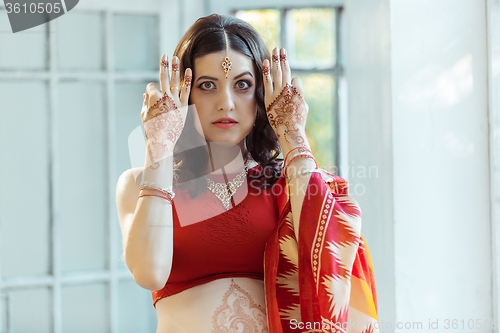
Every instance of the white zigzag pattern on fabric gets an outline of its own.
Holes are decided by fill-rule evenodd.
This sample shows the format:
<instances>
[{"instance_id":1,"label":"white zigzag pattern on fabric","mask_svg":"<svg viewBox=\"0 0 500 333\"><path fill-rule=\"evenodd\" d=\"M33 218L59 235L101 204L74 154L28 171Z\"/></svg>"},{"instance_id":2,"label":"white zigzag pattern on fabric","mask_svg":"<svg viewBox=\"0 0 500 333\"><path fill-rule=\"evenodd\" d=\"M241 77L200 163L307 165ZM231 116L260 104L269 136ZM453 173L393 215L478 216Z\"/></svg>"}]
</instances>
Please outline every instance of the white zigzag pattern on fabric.
<instances>
[{"instance_id":1,"label":"white zigzag pattern on fabric","mask_svg":"<svg viewBox=\"0 0 500 333\"><path fill-rule=\"evenodd\" d=\"M344 277L329 275L323 277L322 285L324 285L330 300L330 312L332 317L339 318L345 314L348 309L350 297L350 280Z\"/></svg>"},{"instance_id":2,"label":"white zigzag pattern on fabric","mask_svg":"<svg viewBox=\"0 0 500 333\"><path fill-rule=\"evenodd\" d=\"M280 239L280 248L282 253L286 258L287 259L297 267L298 263L298 246L296 241L292 236L288 235Z\"/></svg>"},{"instance_id":3,"label":"white zigzag pattern on fabric","mask_svg":"<svg viewBox=\"0 0 500 333\"><path fill-rule=\"evenodd\" d=\"M339 244L335 242L327 242L328 245L326 247L336 259L339 267L346 270L347 274L347 278L350 278L352 267L346 267L343 263L347 262L351 263L354 262L357 251L359 244L360 243L356 241L355 243L349 242L345 245Z\"/></svg>"},{"instance_id":4,"label":"white zigzag pattern on fabric","mask_svg":"<svg viewBox=\"0 0 500 333\"><path fill-rule=\"evenodd\" d=\"M298 268L298 259L297 242L292 236L288 235L280 239L280 251L283 257L287 259L293 267L287 271L278 273L276 281L280 288L288 289L288 292L295 296L299 297ZM294 304L292 309L280 309L279 313L282 318L288 320L295 319L300 320L300 304ZM287 218L287 223L289 222Z\"/></svg>"},{"instance_id":5,"label":"white zigzag pattern on fabric","mask_svg":"<svg viewBox=\"0 0 500 333\"><path fill-rule=\"evenodd\" d=\"M334 215L339 218L339 222L340 222L349 227L350 230L355 234L359 236L361 232L361 213L360 208L358 204L352 197L348 196L345 196L336 198L339 203L344 203L349 206L357 208L359 211L359 215L357 214L352 215L342 212L337 211L338 215Z\"/></svg>"}]
</instances>

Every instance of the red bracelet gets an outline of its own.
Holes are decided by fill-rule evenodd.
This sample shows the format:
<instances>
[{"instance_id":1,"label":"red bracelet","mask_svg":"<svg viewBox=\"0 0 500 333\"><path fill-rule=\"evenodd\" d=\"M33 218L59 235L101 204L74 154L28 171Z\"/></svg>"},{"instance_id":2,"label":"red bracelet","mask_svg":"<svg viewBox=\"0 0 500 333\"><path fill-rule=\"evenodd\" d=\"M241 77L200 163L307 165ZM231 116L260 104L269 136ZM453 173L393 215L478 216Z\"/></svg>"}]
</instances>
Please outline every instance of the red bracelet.
<instances>
[{"instance_id":1,"label":"red bracelet","mask_svg":"<svg viewBox=\"0 0 500 333\"><path fill-rule=\"evenodd\" d=\"M308 154L297 154L299 155L295 155L288 163L285 169L285 177L288 177L287 172L288 167L293 160L297 158L304 157L306 157L312 159L315 163L317 169L318 167L317 163L315 159L312 155Z\"/></svg>"},{"instance_id":2,"label":"red bracelet","mask_svg":"<svg viewBox=\"0 0 500 333\"><path fill-rule=\"evenodd\" d=\"M300 149L302 149L300 148L307 150L305 151L309 151L312 155L311 149L310 151L307 147L305 147L299 146L301 147L296 147L289 151L286 156L284 160L284 165L286 165L286 160L287 160L290 153L295 150Z\"/></svg>"},{"instance_id":3,"label":"red bracelet","mask_svg":"<svg viewBox=\"0 0 500 333\"><path fill-rule=\"evenodd\" d=\"M142 194L144 195L140 195L138 198L151 196L158 197L165 199L170 202L170 204L174 205L173 204L173 203L172 199L167 196L163 196L152 194Z\"/></svg>"},{"instance_id":4,"label":"red bracelet","mask_svg":"<svg viewBox=\"0 0 500 333\"><path fill-rule=\"evenodd\" d=\"M310 157L315 160L314 158L312 152L308 151L310 150L304 150L306 151L296 153L292 158L290 161L285 161L284 165L284 169L286 170L291 161L296 158L300 157L304 157L304 155L312 156ZM315 161L316 165L317 165L316 161ZM286 176L286 173L285 174Z\"/></svg>"},{"instance_id":5,"label":"red bracelet","mask_svg":"<svg viewBox=\"0 0 500 333\"><path fill-rule=\"evenodd\" d=\"M139 189L144 190L148 190L155 191L161 194L166 195L166 193L158 189L150 187L142 187Z\"/></svg>"}]
</instances>

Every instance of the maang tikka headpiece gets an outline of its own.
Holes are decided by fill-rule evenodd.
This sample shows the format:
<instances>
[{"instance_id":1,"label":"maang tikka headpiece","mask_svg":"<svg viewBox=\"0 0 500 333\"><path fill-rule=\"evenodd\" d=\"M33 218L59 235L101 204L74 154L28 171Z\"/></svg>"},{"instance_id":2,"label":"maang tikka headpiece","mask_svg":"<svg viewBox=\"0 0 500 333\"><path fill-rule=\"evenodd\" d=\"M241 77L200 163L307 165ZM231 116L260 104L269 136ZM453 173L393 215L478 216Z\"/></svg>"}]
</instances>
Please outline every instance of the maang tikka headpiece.
<instances>
[{"instance_id":1,"label":"maang tikka headpiece","mask_svg":"<svg viewBox=\"0 0 500 333\"><path fill-rule=\"evenodd\" d=\"M225 73L225 77L227 80L228 73L231 69L232 68L232 64L228 56L228 47L227 36L224 28L222 28L224 35L226 47L226 52L224 61L222 62L222 66Z\"/></svg>"}]
</instances>

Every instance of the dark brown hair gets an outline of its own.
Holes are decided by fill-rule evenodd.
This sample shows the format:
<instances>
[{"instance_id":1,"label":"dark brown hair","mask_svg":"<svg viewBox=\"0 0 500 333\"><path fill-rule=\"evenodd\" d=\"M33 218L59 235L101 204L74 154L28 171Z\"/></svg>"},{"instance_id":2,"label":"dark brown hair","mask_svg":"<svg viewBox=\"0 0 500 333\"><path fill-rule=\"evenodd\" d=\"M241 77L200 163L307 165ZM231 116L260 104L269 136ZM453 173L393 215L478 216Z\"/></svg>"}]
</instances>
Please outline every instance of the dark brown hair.
<instances>
[{"instance_id":1,"label":"dark brown hair","mask_svg":"<svg viewBox=\"0 0 500 333\"><path fill-rule=\"evenodd\" d=\"M243 152L246 161L248 154L262 167L261 172L253 177L261 179L260 186L265 187L274 183L280 174L280 167L278 158L281 148L275 133L269 123L265 109L262 64L264 60L270 58L269 52L257 31L248 23L235 17L214 14L198 19L189 29L181 39L174 53L180 60L181 83L186 68L192 68L194 77L195 70L194 65L194 59L212 53L226 50L225 30L229 49L239 52L249 57L253 63L256 82L255 95L257 106L255 125L246 138L247 151ZM199 195L206 187L206 182L202 176L209 162L209 157L206 145L199 146L200 136L189 124L194 124L194 114L189 110L186 125L181 135L174 151L174 171L178 187L186 187L187 192L193 197ZM197 177L200 181L196 182Z\"/></svg>"}]
</instances>

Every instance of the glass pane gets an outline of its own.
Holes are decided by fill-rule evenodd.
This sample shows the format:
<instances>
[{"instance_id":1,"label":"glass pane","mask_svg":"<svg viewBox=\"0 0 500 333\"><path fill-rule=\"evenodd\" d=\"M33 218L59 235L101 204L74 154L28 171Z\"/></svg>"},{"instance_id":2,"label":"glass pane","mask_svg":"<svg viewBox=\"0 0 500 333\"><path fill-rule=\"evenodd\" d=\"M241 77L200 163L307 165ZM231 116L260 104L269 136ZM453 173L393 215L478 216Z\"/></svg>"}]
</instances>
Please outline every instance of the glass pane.
<instances>
[{"instance_id":1,"label":"glass pane","mask_svg":"<svg viewBox=\"0 0 500 333\"><path fill-rule=\"evenodd\" d=\"M42 288L40 289L32 289L18 290L9 292L10 301L12 302L12 324L13 332L20 333L29 333L33 332L42 333L47 333L52 332L52 310L51 293L48 288Z\"/></svg>"},{"instance_id":2,"label":"glass pane","mask_svg":"<svg viewBox=\"0 0 500 333\"><path fill-rule=\"evenodd\" d=\"M140 139L144 140L142 132L142 125L140 115L142 104L142 96L149 81L136 83L124 82L117 82L115 86L115 105L114 116L115 122L114 126L115 132L114 144L115 168L113 175L111 177L113 184L116 184L119 176L125 171L132 167L131 160L129 154L129 137L133 131L139 128L140 134ZM122 259L122 238L119 226L118 219L116 219L117 238L116 243L118 247L117 252L118 257L115 258L121 268L127 269ZM141 164L134 167L143 166L145 153L138 153ZM113 193L112 198L114 203L115 194ZM159 87L159 82L154 83Z\"/></svg>"},{"instance_id":3,"label":"glass pane","mask_svg":"<svg viewBox=\"0 0 500 333\"><path fill-rule=\"evenodd\" d=\"M116 169L112 179L114 183L122 173L132 167L129 152L128 142L129 136L136 128L142 126L140 116L143 98L148 82L131 83L129 82L117 82L115 86L115 101L116 101L114 113L115 124L114 125L116 135L114 139L116 162L115 160ZM158 87L160 83L154 82Z\"/></svg>"},{"instance_id":4,"label":"glass pane","mask_svg":"<svg viewBox=\"0 0 500 333\"><path fill-rule=\"evenodd\" d=\"M9 312L8 308L10 303L10 297L4 290L0 295L0 307L1 315L0 332L7 332L9 331L8 322L8 316Z\"/></svg>"},{"instance_id":5,"label":"glass pane","mask_svg":"<svg viewBox=\"0 0 500 333\"><path fill-rule=\"evenodd\" d=\"M237 11L235 16L251 24L257 31L263 39L270 53L274 47L280 47L280 12L277 10L247 10L245 11Z\"/></svg>"},{"instance_id":6,"label":"glass pane","mask_svg":"<svg viewBox=\"0 0 500 333\"><path fill-rule=\"evenodd\" d=\"M104 34L103 15L98 13L86 13L72 12L71 15L67 15L59 18L55 21L57 25L58 59L59 68L69 70L82 70L86 69L95 70L100 70L105 68L103 38Z\"/></svg>"},{"instance_id":7,"label":"glass pane","mask_svg":"<svg viewBox=\"0 0 500 333\"><path fill-rule=\"evenodd\" d=\"M156 313L153 303L151 292L140 287L132 280L120 282L118 296L119 294L119 325L118 332L123 333L148 332L155 332L157 324Z\"/></svg>"},{"instance_id":8,"label":"glass pane","mask_svg":"<svg viewBox=\"0 0 500 333\"><path fill-rule=\"evenodd\" d=\"M107 170L106 152L107 141L105 135L104 87L101 83L67 82L62 82L59 87L59 109L57 129L58 133L59 158L60 196L59 201L61 225L62 265L62 270L94 269L105 268L107 255Z\"/></svg>"},{"instance_id":9,"label":"glass pane","mask_svg":"<svg viewBox=\"0 0 500 333\"><path fill-rule=\"evenodd\" d=\"M0 250L2 254L2 276L7 276L49 273L49 242L50 238L49 211L49 135L48 94L46 83L33 81L0 81L0 110L4 110L0 124L0 147L3 163L0 163L0 234L2 238L0 244Z\"/></svg>"},{"instance_id":10,"label":"glass pane","mask_svg":"<svg viewBox=\"0 0 500 333\"><path fill-rule=\"evenodd\" d=\"M12 32L6 11L3 8L0 12L0 69L11 70L21 69L24 70L42 70L47 68L48 61L47 58L47 24L43 24L24 31L13 34Z\"/></svg>"},{"instance_id":11,"label":"glass pane","mask_svg":"<svg viewBox=\"0 0 500 333\"><path fill-rule=\"evenodd\" d=\"M334 9L298 9L290 10L287 16L287 40L289 59L291 66L306 67L333 67L336 62L336 35L335 31L336 27Z\"/></svg>"},{"instance_id":12,"label":"glass pane","mask_svg":"<svg viewBox=\"0 0 500 333\"><path fill-rule=\"evenodd\" d=\"M159 41L157 16L121 15L114 15L114 47L115 69L123 71L150 70L159 70L160 55L158 48Z\"/></svg>"},{"instance_id":13,"label":"glass pane","mask_svg":"<svg viewBox=\"0 0 500 333\"><path fill-rule=\"evenodd\" d=\"M298 75L302 81L305 92L305 100L309 107L306 126L306 133L314 155L317 161L318 165L328 171L334 171L334 120L334 107L335 83L332 76L321 74L310 74L306 75Z\"/></svg>"},{"instance_id":14,"label":"glass pane","mask_svg":"<svg viewBox=\"0 0 500 333\"><path fill-rule=\"evenodd\" d=\"M62 288L62 332L83 333L106 333L110 331L109 318L109 299L108 286L104 284L87 285L67 286Z\"/></svg>"}]
</instances>

